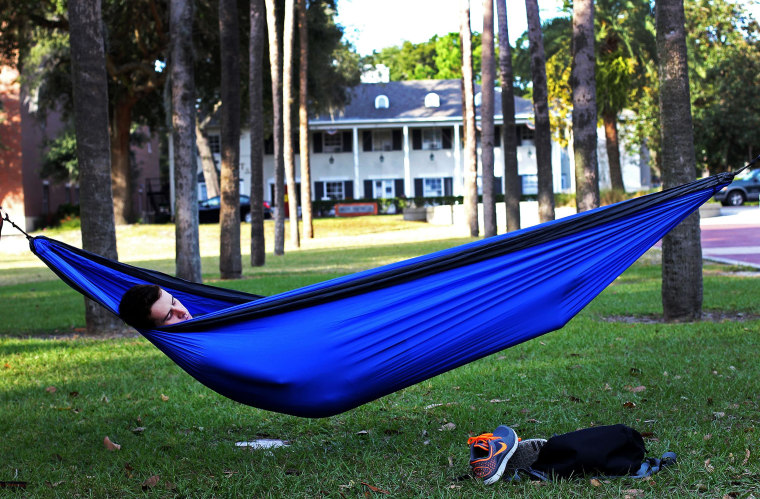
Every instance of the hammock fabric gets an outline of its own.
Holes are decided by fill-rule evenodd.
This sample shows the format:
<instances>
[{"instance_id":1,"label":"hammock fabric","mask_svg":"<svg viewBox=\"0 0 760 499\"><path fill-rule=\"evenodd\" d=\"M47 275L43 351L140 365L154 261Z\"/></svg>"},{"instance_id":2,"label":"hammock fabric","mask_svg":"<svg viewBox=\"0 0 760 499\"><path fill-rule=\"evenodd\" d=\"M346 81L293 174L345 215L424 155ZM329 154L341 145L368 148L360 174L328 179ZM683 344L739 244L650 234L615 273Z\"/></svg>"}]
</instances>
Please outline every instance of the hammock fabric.
<instances>
[{"instance_id":1,"label":"hammock fabric","mask_svg":"<svg viewBox=\"0 0 760 499\"><path fill-rule=\"evenodd\" d=\"M198 284L110 260L45 237L30 238L31 250L71 287L116 313L122 294L134 284L157 283L179 299L195 318L187 322L139 332L197 380L226 397L258 408L304 417L323 417L337 414L563 326L642 254L734 178L734 174L726 173L544 224L267 297Z\"/></svg>"}]
</instances>

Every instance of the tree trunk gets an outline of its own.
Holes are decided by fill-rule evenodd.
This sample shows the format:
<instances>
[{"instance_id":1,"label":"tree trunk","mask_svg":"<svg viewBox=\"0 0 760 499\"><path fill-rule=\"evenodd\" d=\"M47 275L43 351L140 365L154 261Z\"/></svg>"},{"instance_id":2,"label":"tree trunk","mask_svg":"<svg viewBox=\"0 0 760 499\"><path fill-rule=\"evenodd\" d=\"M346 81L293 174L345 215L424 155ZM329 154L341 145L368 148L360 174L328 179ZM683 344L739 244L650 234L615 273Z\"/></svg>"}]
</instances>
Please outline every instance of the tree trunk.
<instances>
[{"instance_id":1,"label":"tree trunk","mask_svg":"<svg viewBox=\"0 0 760 499\"><path fill-rule=\"evenodd\" d=\"M624 185L622 177L622 172L620 159L619 144L617 125L617 117L616 113L604 112L603 119L606 141L605 141L609 167L611 187L613 190L624 191Z\"/></svg>"},{"instance_id":2,"label":"tree trunk","mask_svg":"<svg viewBox=\"0 0 760 499\"><path fill-rule=\"evenodd\" d=\"M195 96L192 39L193 13L192 3L188 0L171 0L170 9L170 30L172 43L171 60L172 102L173 111L172 116L175 176L175 227L176 249L176 276L194 282L202 282L199 246L197 188L197 169L194 146L195 110Z\"/></svg>"},{"instance_id":3,"label":"tree trunk","mask_svg":"<svg viewBox=\"0 0 760 499\"><path fill-rule=\"evenodd\" d=\"M215 197L220 195L219 182L215 161L206 135L202 131L198 119L196 119L195 130L197 148L200 157L206 190L207 198Z\"/></svg>"},{"instance_id":4,"label":"tree trunk","mask_svg":"<svg viewBox=\"0 0 760 499\"><path fill-rule=\"evenodd\" d=\"M221 171L220 236L220 275L222 279L239 279L242 274L242 264L240 234L240 173L239 169L240 125L240 68L237 0L219 0L220 55L221 67L221 135L220 139L222 163Z\"/></svg>"},{"instance_id":5,"label":"tree trunk","mask_svg":"<svg viewBox=\"0 0 760 499\"><path fill-rule=\"evenodd\" d=\"M598 176L597 139L597 123L594 34L594 0L575 0L573 4L572 72L570 81L572 90L573 110L572 118L573 124L573 149L575 165L576 191L576 205L579 212L585 211L599 207L600 200Z\"/></svg>"},{"instance_id":6,"label":"tree trunk","mask_svg":"<svg viewBox=\"0 0 760 499\"><path fill-rule=\"evenodd\" d=\"M295 177L295 159L293 143L293 125L292 121L294 100L293 95L293 42L295 25L294 21L295 9L294 0L285 0L283 55L283 132L284 166L288 192L287 201L290 224L290 235L291 243L296 248L300 247L298 220L298 198Z\"/></svg>"},{"instance_id":7,"label":"tree trunk","mask_svg":"<svg viewBox=\"0 0 760 499\"><path fill-rule=\"evenodd\" d=\"M272 89L273 122L274 163L275 183L274 187L275 195L274 204L276 208L275 212L274 255L284 255L284 221L285 215L284 192L284 175L282 103L283 99L281 78L282 72L282 59L280 55L280 30L277 16L275 0L266 0L267 27L269 43L269 53Z\"/></svg>"},{"instance_id":8,"label":"tree trunk","mask_svg":"<svg viewBox=\"0 0 760 499\"><path fill-rule=\"evenodd\" d=\"M132 176L130 156L130 134L132 109L137 100L129 97L123 97L114 104L110 130L111 152L111 170L114 216L115 224L127 224L133 222L132 203Z\"/></svg>"},{"instance_id":9,"label":"tree trunk","mask_svg":"<svg viewBox=\"0 0 760 499\"><path fill-rule=\"evenodd\" d=\"M661 139L663 187L669 188L694 180L696 176L696 162L694 148L685 36L683 0L658 0L656 7L657 52L659 62ZM692 321L701 318L703 289L702 274L702 258L699 221L699 213L697 210L663 238L662 263L662 298L664 317L666 321Z\"/></svg>"},{"instance_id":10,"label":"tree trunk","mask_svg":"<svg viewBox=\"0 0 760 499\"><path fill-rule=\"evenodd\" d=\"M298 14L299 48L300 59L299 72L299 143L300 155L302 220L304 237L310 239L314 237L312 203L310 161L310 149L308 117L308 32L306 10L306 0L297 0L296 6Z\"/></svg>"},{"instance_id":11,"label":"tree trunk","mask_svg":"<svg viewBox=\"0 0 760 499\"><path fill-rule=\"evenodd\" d=\"M495 236L497 232L496 221L494 165L494 84L495 76L494 53L493 6L493 0L483 0L483 30L481 38L482 42L481 125L481 149L482 171L484 230L484 237Z\"/></svg>"},{"instance_id":12,"label":"tree trunk","mask_svg":"<svg viewBox=\"0 0 760 499\"><path fill-rule=\"evenodd\" d=\"M539 220L543 223L554 219L553 174L551 160L551 137L548 104L548 96L546 72L546 63L537 0L526 0L526 9L530 50L530 61L533 85L533 96L535 123L535 138L538 184Z\"/></svg>"},{"instance_id":13,"label":"tree trunk","mask_svg":"<svg viewBox=\"0 0 760 499\"><path fill-rule=\"evenodd\" d=\"M263 203L264 199L263 170L263 156L264 152L263 141L263 83L262 78L265 23L265 12L263 0L250 0L249 76L250 142L251 156L250 160L251 174L251 188L250 192L251 208L251 266L263 266L265 262L265 241L263 221Z\"/></svg>"},{"instance_id":14,"label":"tree trunk","mask_svg":"<svg viewBox=\"0 0 760 499\"><path fill-rule=\"evenodd\" d=\"M472 54L472 46L470 22L470 7L469 0L462 0L460 35L462 50L462 66L464 113L463 121L465 147L464 152L464 202L465 214L471 237L479 236L478 215L477 166L475 122L473 69Z\"/></svg>"},{"instance_id":15,"label":"tree trunk","mask_svg":"<svg viewBox=\"0 0 760 499\"><path fill-rule=\"evenodd\" d=\"M112 193L108 128L108 96L102 23L101 0L68 0L68 14L71 30L70 37L74 115L74 122L77 140L77 156L80 172L80 207L82 243L84 249L114 260L118 259L113 211L106 208L113 204ZM107 310L95 302L85 298L85 313L87 334L98 334L121 327L121 322Z\"/></svg>"},{"instance_id":16,"label":"tree trunk","mask_svg":"<svg viewBox=\"0 0 760 499\"><path fill-rule=\"evenodd\" d=\"M500 76L502 92L502 113L503 117L502 134L502 151L504 159L504 187L507 223L507 231L520 230L520 198L522 191L521 180L518 172L516 127L512 61L511 47L509 41L506 0L497 0L499 55Z\"/></svg>"}]
</instances>

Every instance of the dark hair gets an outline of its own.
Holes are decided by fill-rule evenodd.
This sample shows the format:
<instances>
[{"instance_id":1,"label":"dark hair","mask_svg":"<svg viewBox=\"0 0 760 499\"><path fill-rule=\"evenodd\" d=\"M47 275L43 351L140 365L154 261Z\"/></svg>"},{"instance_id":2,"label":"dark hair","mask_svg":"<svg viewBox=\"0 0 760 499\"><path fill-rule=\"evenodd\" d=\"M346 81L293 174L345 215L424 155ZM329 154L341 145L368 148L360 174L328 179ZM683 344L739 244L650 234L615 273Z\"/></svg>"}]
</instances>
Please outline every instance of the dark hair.
<instances>
[{"instance_id":1,"label":"dark hair","mask_svg":"<svg viewBox=\"0 0 760 499\"><path fill-rule=\"evenodd\" d=\"M161 295L162 289L157 285L135 285L128 290L122 297L119 307L119 315L124 322L136 328L145 329L153 328L157 326L155 322L150 316L150 310L153 304L158 300Z\"/></svg>"}]
</instances>

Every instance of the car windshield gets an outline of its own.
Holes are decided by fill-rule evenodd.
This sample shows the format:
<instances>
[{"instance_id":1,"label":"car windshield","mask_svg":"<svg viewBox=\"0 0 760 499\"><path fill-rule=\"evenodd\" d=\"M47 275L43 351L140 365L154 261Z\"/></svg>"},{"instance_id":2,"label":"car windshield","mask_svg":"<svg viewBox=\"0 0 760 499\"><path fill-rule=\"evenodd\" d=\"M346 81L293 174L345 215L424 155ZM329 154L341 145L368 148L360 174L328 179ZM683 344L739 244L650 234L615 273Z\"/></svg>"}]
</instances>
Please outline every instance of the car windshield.
<instances>
[{"instance_id":1,"label":"car windshield","mask_svg":"<svg viewBox=\"0 0 760 499\"><path fill-rule=\"evenodd\" d=\"M735 180L749 180L755 178L760 178L760 169L756 169L758 170L745 171L735 177Z\"/></svg>"}]
</instances>

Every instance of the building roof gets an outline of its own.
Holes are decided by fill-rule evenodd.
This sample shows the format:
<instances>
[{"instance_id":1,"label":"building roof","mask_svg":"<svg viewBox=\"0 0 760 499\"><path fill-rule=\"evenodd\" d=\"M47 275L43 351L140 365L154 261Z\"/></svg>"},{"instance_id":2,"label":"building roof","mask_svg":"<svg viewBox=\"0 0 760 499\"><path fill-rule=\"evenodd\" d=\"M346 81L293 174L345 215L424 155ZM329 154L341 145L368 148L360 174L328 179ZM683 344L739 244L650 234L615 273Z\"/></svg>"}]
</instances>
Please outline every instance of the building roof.
<instances>
[{"instance_id":1,"label":"building roof","mask_svg":"<svg viewBox=\"0 0 760 499\"><path fill-rule=\"evenodd\" d=\"M332 116L326 113L312 118L309 124L318 125L347 125L353 123L382 123L458 121L462 119L462 96L460 79L426 80L398 81L382 83L364 83L352 88L350 103L341 111L336 111ZM532 115L532 103L520 97L515 97L516 118L518 122L528 120ZM494 112L496 121L502 121L501 102L501 92L499 88L494 93ZM438 94L440 102L439 107L426 107L425 102L427 94ZM376 108L376 98L381 95L388 97L389 104L388 108ZM480 106L476 106L476 116L480 114ZM476 85L475 92L480 92L480 87Z\"/></svg>"}]
</instances>

